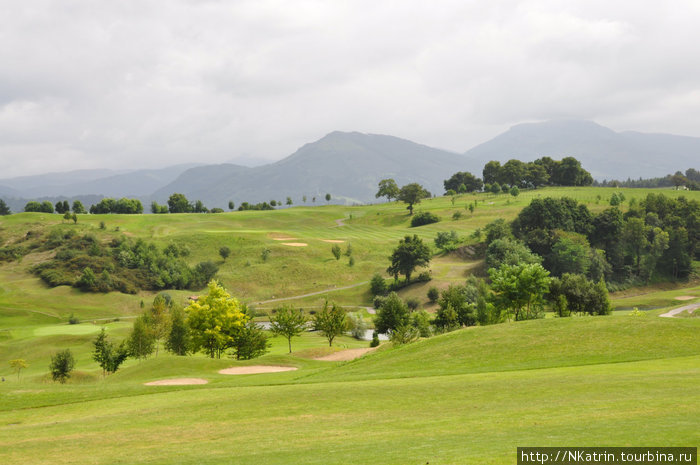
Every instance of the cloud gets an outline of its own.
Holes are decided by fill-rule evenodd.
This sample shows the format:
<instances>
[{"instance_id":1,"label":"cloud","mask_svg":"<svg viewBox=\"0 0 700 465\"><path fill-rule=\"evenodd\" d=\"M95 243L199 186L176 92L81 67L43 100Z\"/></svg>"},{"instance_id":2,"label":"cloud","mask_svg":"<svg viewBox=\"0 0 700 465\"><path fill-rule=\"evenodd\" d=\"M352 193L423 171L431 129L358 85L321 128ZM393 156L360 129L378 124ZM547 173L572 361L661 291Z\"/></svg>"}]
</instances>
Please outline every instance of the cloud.
<instances>
[{"instance_id":1,"label":"cloud","mask_svg":"<svg viewBox=\"0 0 700 465\"><path fill-rule=\"evenodd\" d=\"M303 144L336 129L389 134L461 152L518 122L563 117L592 119L617 129L671 132L699 136L695 125L700 107L700 65L695 58L694 45L700 42L700 6L691 0L670 3L535 0L487 2L442 1L430 4L414 1L200 1L192 0L96 2L30 0L5 4L5 21L0 39L0 178L46 171L96 167L131 168L162 166L182 162L221 162L243 154L269 159L285 157Z\"/></svg>"}]
</instances>

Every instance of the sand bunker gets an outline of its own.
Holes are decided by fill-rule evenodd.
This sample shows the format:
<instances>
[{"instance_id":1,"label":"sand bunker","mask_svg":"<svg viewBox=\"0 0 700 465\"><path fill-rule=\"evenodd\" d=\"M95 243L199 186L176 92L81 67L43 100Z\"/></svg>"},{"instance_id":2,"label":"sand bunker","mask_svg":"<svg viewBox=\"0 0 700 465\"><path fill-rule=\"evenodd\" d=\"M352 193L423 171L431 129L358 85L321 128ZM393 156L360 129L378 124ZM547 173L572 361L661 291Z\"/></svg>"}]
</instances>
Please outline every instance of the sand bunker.
<instances>
[{"instance_id":1,"label":"sand bunker","mask_svg":"<svg viewBox=\"0 0 700 465\"><path fill-rule=\"evenodd\" d=\"M315 358L315 360L326 361L348 361L353 360L373 351L377 348L360 348L358 349L349 349L340 351L321 357Z\"/></svg>"},{"instance_id":2,"label":"sand bunker","mask_svg":"<svg viewBox=\"0 0 700 465\"><path fill-rule=\"evenodd\" d=\"M322 240L323 242L330 243L343 243L346 241L344 240Z\"/></svg>"},{"instance_id":3,"label":"sand bunker","mask_svg":"<svg viewBox=\"0 0 700 465\"><path fill-rule=\"evenodd\" d=\"M143 384L149 386L160 386L183 385L201 385L209 383L206 379L198 378L180 378L178 379L168 379L149 382Z\"/></svg>"},{"instance_id":4,"label":"sand bunker","mask_svg":"<svg viewBox=\"0 0 700 465\"><path fill-rule=\"evenodd\" d=\"M258 365L253 366L235 367L220 370L219 373L229 375L257 374L266 373L293 371L297 370L297 367L286 366Z\"/></svg>"},{"instance_id":5,"label":"sand bunker","mask_svg":"<svg viewBox=\"0 0 700 465\"><path fill-rule=\"evenodd\" d=\"M309 244L306 243L286 242L281 244L284 245L294 247L305 247Z\"/></svg>"},{"instance_id":6,"label":"sand bunker","mask_svg":"<svg viewBox=\"0 0 700 465\"><path fill-rule=\"evenodd\" d=\"M697 298L697 296L677 296L679 297L675 297L674 300L684 301L691 300Z\"/></svg>"},{"instance_id":7,"label":"sand bunker","mask_svg":"<svg viewBox=\"0 0 700 465\"><path fill-rule=\"evenodd\" d=\"M285 241L294 240L298 238L294 237L284 234L275 233L271 233L267 235L274 240L279 241Z\"/></svg>"}]
</instances>

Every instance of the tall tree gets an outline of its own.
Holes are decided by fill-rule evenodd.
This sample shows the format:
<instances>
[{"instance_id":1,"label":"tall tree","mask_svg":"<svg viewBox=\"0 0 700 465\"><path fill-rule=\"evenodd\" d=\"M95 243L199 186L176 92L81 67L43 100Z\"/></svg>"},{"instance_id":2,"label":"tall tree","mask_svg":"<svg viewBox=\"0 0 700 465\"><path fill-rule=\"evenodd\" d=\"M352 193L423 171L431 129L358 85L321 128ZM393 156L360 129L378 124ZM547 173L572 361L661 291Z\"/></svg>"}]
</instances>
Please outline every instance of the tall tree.
<instances>
[{"instance_id":1,"label":"tall tree","mask_svg":"<svg viewBox=\"0 0 700 465\"><path fill-rule=\"evenodd\" d=\"M420 184L416 183L411 183L402 187L399 192L398 199L408 205L409 214L412 215L413 213L413 205L420 203L422 199L430 197L430 194Z\"/></svg>"},{"instance_id":2,"label":"tall tree","mask_svg":"<svg viewBox=\"0 0 700 465\"><path fill-rule=\"evenodd\" d=\"M330 309L327 301L326 301L322 310L313 316L313 328L318 331L320 331L323 336L326 337L331 347L334 339L339 335L343 334L347 328L346 315L345 310L341 307L333 303Z\"/></svg>"},{"instance_id":3,"label":"tall tree","mask_svg":"<svg viewBox=\"0 0 700 465\"><path fill-rule=\"evenodd\" d=\"M487 184L492 184L500 180L500 173L501 167L500 162L496 161L489 161L484 167L482 172L483 176L483 182Z\"/></svg>"},{"instance_id":4,"label":"tall tree","mask_svg":"<svg viewBox=\"0 0 700 465\"><path fill-rule=\"evenodd\" d=\"M20 377L20 374L21 370L29 367L29 364L23 359L14 359L9 361L9 364L12 370L16 372L18 381L19 381Z\"/></svg>"},{"instance_id":5,"label":"tall tree","mask_svg":"<svg viewBox=\"0 0 700 465\"><path fill-rule=\"evenodd\" d=\"M51 362L49 367L53 381L58 381L63 385L69 377L71 372L74 368L75 362L73 355L69 348L58 352L51 357Z\"/></svg>"},{"instance_id":6,"label":"tall tree","mask_svg":"<svg viewBox=\"0 0 700 465\"><path fill-rule=\"evenodd\" d=\"M93 342L94 349L93 352L93 360L96 361L103 370L103 377L108 373L112 373L116 372L121 364L128 358L129 352L127 347L125 341L122 341L119 346L115 346L112 342L108 340L104 326L101 331Z\"/></svg>"},{"instance_id":7,"label":"tall tree","mask_svg":"<svg viewBox=\"0 0 700 465\"><path fill-rule=\"evenodd\" d=\"M391 292L383 302L377 312L375 319L375 328L378 333L388 333L403 325L409 324L410 318L410 311L406 304L395 292Z\"/></svg>"},{"instance_id":8,"label":"tall tree","mask_svg":"<svg viewBox=\"0 0 700 465\"><path fill-rule=\"evenodd\" d=\"M185 213L192 212L193 207L184 195L180 193L173 193L167 201L170 213Z\"/></svg>"},{"instance_id":9,"label":"tall tree","mask_svg":"<svg viewBox=\"0 0 700 465\"><path fill-rule=\"evenodd\" d=\"M390 178L381 180L378 184L378 190L376 194L375 193L375 198L386 197L389 202L393 198L397 198L399 194L399 189L394 179Z\"/></svg>"},{"instance_id":10,"label":"tall tree","mask_svg":"<svg viewBox=\"0 0 700 465\"><path fill-rule=\"evenodd\" d=\"M3 199L0 199L0 216L5 216L11 214L11 210L10 209Z\"/></svg>"},{"instance_id":11,"label":"tall tree","mask_svg":"<svg viewBox=\"0 0 700 465\"><path fill-rule=\"evenodd\" d=\"M402 274L406 276L406 282L410 282L411 273L418 267L424 267L428 266L431 258L431 253L429 248L417 235L409 236L408 235L399 241L399 244L390 257L391 264L386 271L398 279L398 274Z\"/></svg>"},{"instance_id":12,"label":"tall tree","mask_svg":"<svg viewBox=\"0 0 700 465\"><path fill-rule=\"evenodd\" d=\"M505 264L497 269L490 269L489 274L492 281L492 288L496 293L497 301L508 313L512 311L515 320L530 319L538 314L532 311L542 305L544 294L548 291L550 281L549 272L538 264L531 264L509 265Z\"/></svg>"},{"instance_id":13,"label":"tall tree","mask_svg":"<svg viewBox=\"0 0 700 465\"><path fill-rule=\"evenodd\" d=\"M270 320L271 325L270 330L276 335L284 336L288 340L289 352L290 354L292 351L291 339L302 334L306 327L307 323L307 319L302 309L297 310L289 306L284 306L274 310Z\"/></svg>"},{"instance_id":14,"label":"tall tree","mask_svg":"<svg viewBox=\"0 0 700 465\"><path fill-rule=\"evenodd\" d=\"M173 354L183 356L189 352L190 344L190 340L189 327L187 323L185 311L180 306L174 306L171 311L171 322L170 331L165 342L165 348Z\"/></svg>"},{"instance_id":15,"label":"tall tree","mask_svg":"<svg viewBox=\"0 0 700 465\"><path fill-rule=\"evenodd\" d=\"M85 208L80 200L75 200L72 205L72 209L73 213L78 214L83 214L87 213Z\"/></svg>"},{"instance_id":16,"label":"tall tree","mask_svg":"<svg viewBox=\"0 0 700 465\"><path fill-rule=\"evenodd\" d=\"M143 359L147 358L155 349L155 340L152 332L149 326L146 315L141 315L135 319L132 330L127 341L127 346L132 357Z\"/></svg>"},{"instance_id":17,"label":"tall tree","mask_svg":"<svg viewBox=\"0 0 700 465\"><path fill-rule=\"evenodd\" d=\"M208 294L191 303L185 310L189 324L193 351L202 351L212 358L221 358L222 353L232 346L250 317L245 311L245 307L234 298L217 282L213 280L208 283Z\"/></svg>"},{"instance_id":18,"label":"tall tree","mask_svg":"<svg viewBox=\"0 0 700 465\"><path fill-rule=\"evenodd\" d=\"M235 205L233 201L229 201L228 204L228 206L229 210L233 211L235 207Z\"/></svg>"}]
</instances>

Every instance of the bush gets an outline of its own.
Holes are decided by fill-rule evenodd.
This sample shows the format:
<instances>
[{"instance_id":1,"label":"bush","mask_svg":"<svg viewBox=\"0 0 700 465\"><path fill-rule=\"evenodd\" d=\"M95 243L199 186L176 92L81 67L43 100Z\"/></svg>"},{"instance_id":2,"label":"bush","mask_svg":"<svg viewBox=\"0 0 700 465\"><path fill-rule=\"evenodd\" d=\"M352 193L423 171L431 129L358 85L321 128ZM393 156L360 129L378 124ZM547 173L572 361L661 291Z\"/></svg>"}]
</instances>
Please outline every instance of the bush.
<instances>
[{"instance_id":1,"label":"bush","mask_svg":"<svg viewBox=\"0 0 700 465\"><path fill-rule=\"evenodd\" d=\"M379 310L384 302L385 298L384 296L376 296L373 301L373 307L378 310L378 308Z\"/></svg>"},{"instance_id":2,"label":"bush","mask_svg":"<svg viewBox=\"0 0 700 465\"><path fill-rule=\"evenodd\" d=\"M429 224L436 223L439 221L439 217L433 213L427 212L420 212L413 217L411 221L411 227L416 227Z\"/></svg>"},{"instance_id":3,"label":"bush","mask_svg":"<svg viewBox=\"0 0 700 465\"><path fill-rule=\"evenodd\" d=\"M379 340L377 330L373 331L372 339L369 346L373 348L379 346L380 342Z\"/></svg>"},{"instance_id":4,"label":"bush","mask_svg":"<svg viewBox=\"0 0 700 465\"><path fill-rule=\"evenodd\" d=\"M430 302L432 303L436 303L439 297L439 292L437 288L436 287L432 287L427 291L427 296Z\"/></svg>"},{"instance_id":5,"label":"bush","mask_svg":"<svg viewBox=\"0 0 700 465\"><path fill-rule=\"evenodd\" d=\"M406 304L411 311L415 310L420 306L420 302L417 298L413 297L410 297L405 300Z\"/></svg>"},{"instance_id":6,"label":"bush","mask_svg":"<svg viewBox=\"0 0 700 465\"><path fill-rule=\"evenodd\" d=\"M74 315L72 312L68 319L68 323L71 325L79 324L80 322L78 318L74 316Z\"/></svg>"},{"instance_id":7,"label":"bush","mask_svg":"<svg viewBox=\"0 0 700 465\"><path fill-rule=\"evenodd\" d=\"M387 290L387 285L385 280L379 273L375 273L372 278L370 282L370 290L373 296L381 296L386 294L388 289Z\"/></svg>"},{"instance_id":8,"label":"bush","mask_svg":"<svg viewBox=\"0 0 700 465\"><path fill-rule=\"evenodd\" d=\"M431 272L427 271L422 271L418 276L416 280L418 282L428 282L432 280Z\"/></svg>"}]
</instances>

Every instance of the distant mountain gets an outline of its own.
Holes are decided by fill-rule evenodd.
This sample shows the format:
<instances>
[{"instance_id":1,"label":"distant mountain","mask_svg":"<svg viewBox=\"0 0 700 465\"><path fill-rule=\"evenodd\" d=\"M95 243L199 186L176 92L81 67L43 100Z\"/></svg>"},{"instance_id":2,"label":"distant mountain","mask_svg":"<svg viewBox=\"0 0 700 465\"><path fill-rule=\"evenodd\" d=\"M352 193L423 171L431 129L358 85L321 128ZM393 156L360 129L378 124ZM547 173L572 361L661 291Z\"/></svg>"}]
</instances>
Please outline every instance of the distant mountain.
<instances>
[{"instance_id":1,"label":"distant mountain","mask_svg":"<svg viewBox=\"0 0 700 465\"><path fill-rule=\"evenodd\" d=\"M467 151L465 155L478 162L481 167L490 160L506 161L512 158L528 161L544 156L560 159L566 156L572 156L580 160L583 166L597 179L616 179L660 177L676 171L698 166L700 158L700 138L660 134L646 134L635 132L616 132L590 121L568 120L542 122L517 125L500 135Z\"/></svg>"},{"instance_id":2,"label":"distant mountain","mask_svg":"<svg viewBox=\"0 0 700 465\"><path fill-rule=\"evenodd\" d=\"M89 196L120 197L145 197L161 187L173 181L183 172L198 165L194 164L182 164L159 169L137 170L79 170L67 172L27 176L0 180L0 195L24 199Z\"/></svg>"},{"instance_id":3,"label":"distant mountain","mask_svg":"<svg viewBox=\"0 0 700 465\"><path fill-rule=\"evenodd\" d=\"M317 203L326 203L322 198L329 192L335 203L374 202L378 182L385 178L394 178L399 185L414 182L420 183L433 193L439 194L443 192L442 182L456 171L465 169L468 159L463 155L425 146L392 136L341 132L333 132L319 140L305 145L288 157L275 163L252 168L229 164L199 167L185 171L178 179L155 192L154 198L161 202L174 192L184 193L190 200L200 199L209 207L225 207L231 199L238 205L243 201L256 202L285 199L289 195L297 205L301 203L301 196L306 195L310 204L313 196L317 197Z\"/></svg>"}]
</instances>

